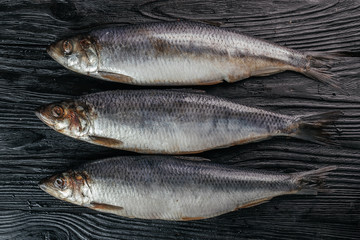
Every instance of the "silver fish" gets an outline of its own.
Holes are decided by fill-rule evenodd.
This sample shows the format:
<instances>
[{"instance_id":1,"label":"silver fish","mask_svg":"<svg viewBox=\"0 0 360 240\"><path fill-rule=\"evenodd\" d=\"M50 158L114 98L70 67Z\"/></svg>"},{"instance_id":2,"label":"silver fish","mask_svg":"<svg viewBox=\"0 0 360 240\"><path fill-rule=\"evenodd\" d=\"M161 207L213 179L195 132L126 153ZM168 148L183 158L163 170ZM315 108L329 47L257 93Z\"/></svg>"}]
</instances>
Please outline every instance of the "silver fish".
<instances>
[{"instance_id":1,"label":"silver fish","mask_svg":"<svg viewBox=\"0 0 360 240\"><path fill-rule=\"evenodd\" d=\"M56 131L77 139L104 146L143 153L180 154L191 154L217 148L222 148L245 143L262 140L275 136L291 136L318 142L328 142L328 136L322 131L321 126L328 123L340 115L340 112L333 112L309 116L288 116L245 106L235 102L221 98L196 92L190 92L154 90L123 91L119 90L97 93L83 96L73 100L68 100L43 106L36 111L36 115L45 123Z\"/></svg>"},{"instance_id":2,"label":"silver fish","mask_svg":"<svg viewBox=\"0 0 360 240\"><path fill-rule=\"evenodd\" d=\"M231 30L203 24L190 22L166 22L164 23L151 23L136 25L111 27L95 30L56 42L49 46L47 50L50 56L65 67L73 71L100 79L136 85L207 85L219 83L223 81L234 82L253 76L264 76L288 70L299 72L309 77L339 88L329 71L328 62L337 55L333 53L309 52L301 52L284 47Z\"/></svg>"},{"instance_id":3,"label":"silver fish","mask_svg":"<svg viewBox=\"0 0 360 240\"><path fill-rule=\"evenodd\" d=\"M91 208L95 210L132 218L174 220L181 221L211 218L241 208L250 207L267 201L276 196L288 194L313 194L317 192L317 187L321 184L324 177L328 172L337 169L333 166L330 166L311 171L287 174L237 169L230 166L217 164L209 162L199 162L187 161L168 156L129 156L100 160L85 164L76 169L65 172L42 180L39 185L41 189L53 196L71 203Z\"/></svg>"}]
</instances>

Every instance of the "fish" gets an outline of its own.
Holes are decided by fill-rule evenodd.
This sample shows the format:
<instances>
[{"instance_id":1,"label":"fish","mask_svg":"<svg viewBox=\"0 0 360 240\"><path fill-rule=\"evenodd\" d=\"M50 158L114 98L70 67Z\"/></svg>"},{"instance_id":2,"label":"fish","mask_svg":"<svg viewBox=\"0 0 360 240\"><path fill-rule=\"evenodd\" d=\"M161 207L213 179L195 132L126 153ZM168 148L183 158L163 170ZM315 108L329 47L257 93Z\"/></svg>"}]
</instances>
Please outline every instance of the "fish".
<instances>
[{"instance_id":1,"label":"fish","mask_svg":"<svg viewBox=\"0 0 360 240\"><path fill-rule=\"evenodd\" d=\"M322 128L342 115L342 112L335 111L307 116L289 116L242 105L233 101L197 91L184 91L171 90L119 90L100 92L86 95L75 98L40 106L35 112L39 119L56 131L71 137L91 143L107 147L148 154L192 154L214 149L223 148L267 139L276 136L289 136L321 143L332 143L331 136Z\"/></svg>"},{"instance_id":2,"label":"fish","mask_svg":"<svg viewBox=\"0 0 360 240\"><path fill-rule=\"evenodd\" d=\"M180 221L200 220L213 217L243 208L251 207L268 201L274 197L289 194L309 194L313 195L323 188L325 176L331 171L335 170L337 166L328 166L313 170L288 174L284 173L270 172L237 168L227 165L203 161L197 162L186 160L172 156L163 156L150 155L146 156L126 156L104 159L86 163L76 168L43 179L38 183L41 189L56 198L75 204L93 209L102 212L109 213L130 218L153 219Z\"/></svg>"},{"instance_id":3,"label":"fish","mask_svg":"<svg viewBox=\"0 0 360 240\"><path fill-rule=\"evenodd\" d=\"M56 61L65 67L78 73L104 80L136 85L166 86L193 85L212 85L226 81L230 83L254 76L265 76L289 70L301 73L309 77L330 85L335 88L342 90L331 71L331 61L336 60L341 53L313 52L302 52L288 48L237 32L238 31L195 22L177 21L175 22L148 23L124 26L106 26L60 40L47 47L48 54Z\"/></svg>"}]
</instances>

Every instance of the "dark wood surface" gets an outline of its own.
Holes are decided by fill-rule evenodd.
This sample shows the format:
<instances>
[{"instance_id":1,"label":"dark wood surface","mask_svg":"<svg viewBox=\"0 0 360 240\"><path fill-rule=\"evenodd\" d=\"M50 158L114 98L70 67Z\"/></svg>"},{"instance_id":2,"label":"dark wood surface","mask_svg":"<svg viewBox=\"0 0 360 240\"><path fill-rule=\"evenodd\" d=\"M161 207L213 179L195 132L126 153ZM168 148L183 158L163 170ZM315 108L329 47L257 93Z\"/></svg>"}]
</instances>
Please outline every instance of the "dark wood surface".
<instances>
[{"instance_id":1,"label":"dark wood surface","mask_svg":"<svg viewBox=\"0 0 360 240\"><path fill-rule=\"evenodd\" d=\"M8 1L2 0L0 6L0 239L327 239L360 239L360 144L359 140L360 118L360 58L344 58L334 64L332 71L336 74L341 86L349 92L348 96L299 74L288 72L261 78L253 78L233 84L221 84L216 86L198 87L211 94L231 98L241 103L287 114L307 114L339 110L345 113L330 130L341 146L324 146L295 139L277 138L262 142L207 152L199 155L217 162L253 168L287 172L307 170L327 165L338 165L338 169L328 176L328 185L334 192L310 196L297 195L278 197L268 203L251 208L229 213L212 219L190 222L175 222L129 219L97 212L57 200L39 189L37 183L42 178L85 161L111 156L133 154L128 152L108 149L77 141L53 131L36 118L33 110L40 105L78 95L113 89L137 89L137 87L95 80L66 70L47 55L45 47L53 41L81 30L109 23L124 24L185 19L222 23L221 27L230 28L292 48L307 51L360 51L360 1L307 0L287 1L283 0L235 1L218 0L200 1L125 1L109 0L65 1L24 0Z\"/></svg>"}]
</instances>

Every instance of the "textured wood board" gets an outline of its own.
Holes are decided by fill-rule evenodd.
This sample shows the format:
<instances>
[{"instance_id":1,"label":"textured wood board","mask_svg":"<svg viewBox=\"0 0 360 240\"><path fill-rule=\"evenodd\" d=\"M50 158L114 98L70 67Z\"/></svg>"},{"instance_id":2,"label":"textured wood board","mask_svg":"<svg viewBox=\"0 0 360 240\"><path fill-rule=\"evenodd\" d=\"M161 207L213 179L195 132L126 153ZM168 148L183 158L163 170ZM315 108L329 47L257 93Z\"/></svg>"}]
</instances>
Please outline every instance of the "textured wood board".
<instances>
[{"instance_id":1,"label":"textured wood board","mask_svg":"<svg viewBox=\"0 0 360 240\"><path fill-rule=\"evenodd\" d=\"M136 89L141 88L97 80L73 73L59 65L46 54L45 47L53 41L81 30L108 23L125 24L183 19L216 22L223 27L234 29L296 49L307 51L360 51L360 1L325 1L319 0L297 1L222 1L95 1L47 1L39 0L25 1L0 1L0 239L295 239L358 239L360 234L360 154L359 149L360 109L360 58L345 58L335 64L332 70L338 77L341 86L349 92L349 96L296 73L287 72L268 77L250 79L233 84L224 84L197 88L205 90L210 94L227 97L246 105L254 106L287 114L308 114L336 110L345 112L334 127L330 129L341 146L323 146L295 139L278 138L267 141L207 152L200 155L218 162L253 168L288 172L312 169L326 165L336 165L340 168L329 176L328 184L333 193L321 193L317 196L285 196L276 198L268 203L248 209L244 209L211 219L192 222L173 222L130 219L100 213L57 200L38 189L37 183L42 178L85 161L109 156L133 154L123 151L112 150L76 141L53 131L36 118L33 111L39 105L77 95L112 89Z\"/></svg>"}]
</instances>

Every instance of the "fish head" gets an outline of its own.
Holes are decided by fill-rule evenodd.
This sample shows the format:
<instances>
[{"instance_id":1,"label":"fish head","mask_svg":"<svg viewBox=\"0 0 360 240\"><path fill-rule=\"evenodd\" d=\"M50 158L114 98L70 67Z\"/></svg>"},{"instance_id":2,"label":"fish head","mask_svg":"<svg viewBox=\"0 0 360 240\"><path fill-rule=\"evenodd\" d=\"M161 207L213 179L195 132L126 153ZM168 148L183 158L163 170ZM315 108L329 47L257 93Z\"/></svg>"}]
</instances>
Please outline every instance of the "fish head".
<instances>
[{"instance_id":1,"label":"fish head","mask_svg":"<svg viewBox=\"0 0 360 240\"><path fill-rule=\"evenodd\" d=\"M68 136L75 138L79 138L86 137L90 127L93 114L92 108L87 104L80 101L75 101L69 100L67 101L59 102L46 105L39 107L35 112L36 116L42 121L50 127L59 132Z\"/></svg>"},{"instance_id":2,"label":"fish head","mask_svg":"<svg viewBox=\"0 0 360 240\"><path fill-rule=\"evenodd\" d=\"M47 51L50 56L59 63L65 67L73 71L83 74L90 74L97 71L98 67L98 56L96 40L88 36L79 35L79 36L73 37L58 41L54 43L47 47Z\"/></svg>"},{"instance_id":3,"label":"fish head","mask_svg":"<svg viewBox=\"0 0 360 240\"><path fill-rule=\"evenodd\" d=\"M91 194L90 187L88 183L89 179L88 175L85 171L81 172L71 170L66 172L54 175L47 178L42 179L39 183L39 187L44 191L53 196L59 199L70 202L75 204L82 205L90 203Z\"/></svg>"}]
</instances>

